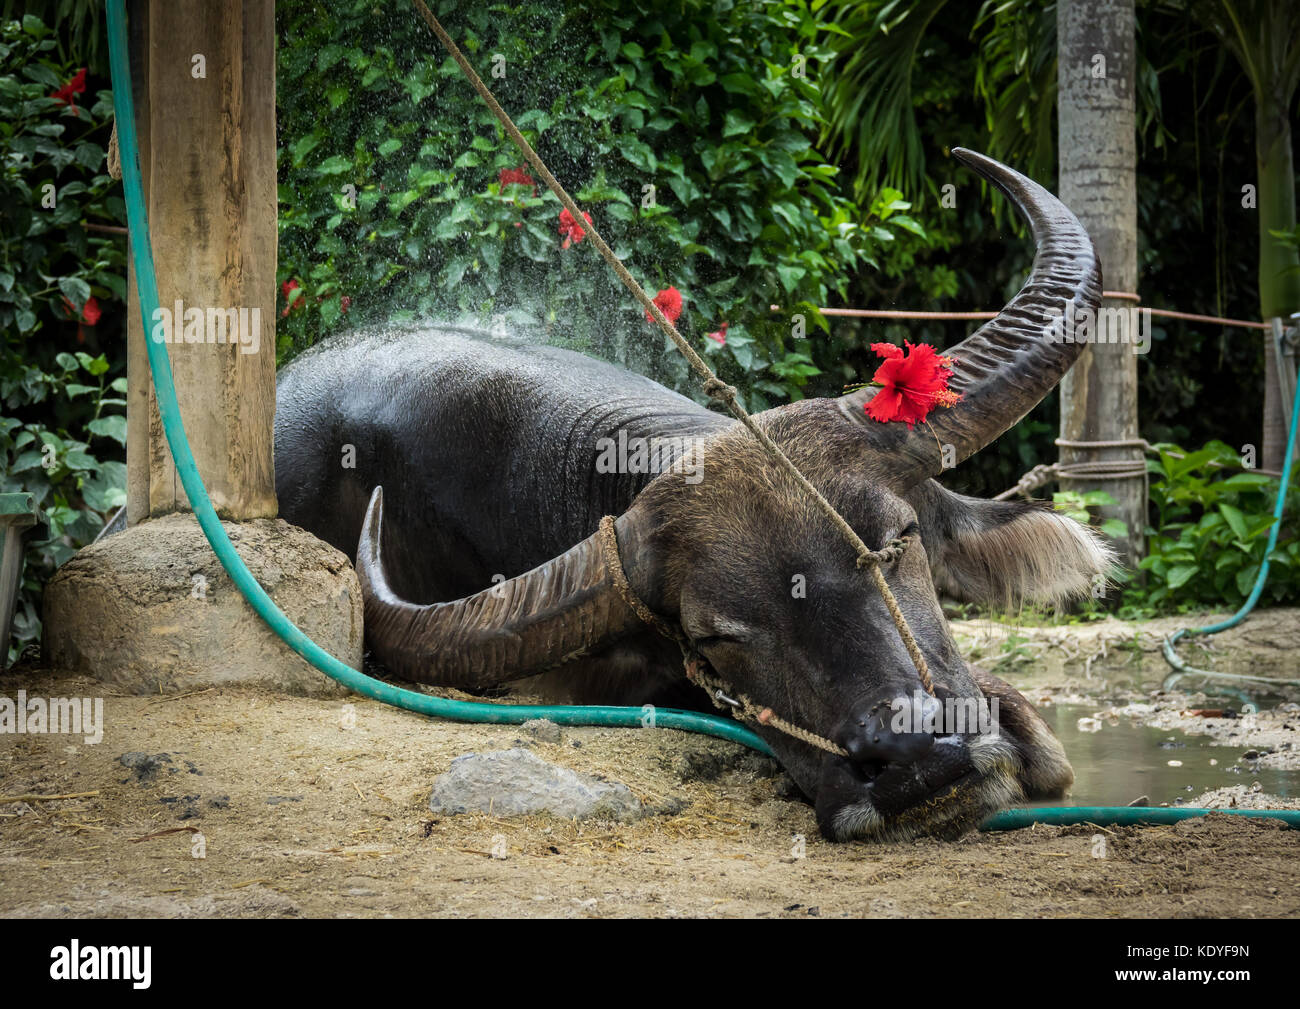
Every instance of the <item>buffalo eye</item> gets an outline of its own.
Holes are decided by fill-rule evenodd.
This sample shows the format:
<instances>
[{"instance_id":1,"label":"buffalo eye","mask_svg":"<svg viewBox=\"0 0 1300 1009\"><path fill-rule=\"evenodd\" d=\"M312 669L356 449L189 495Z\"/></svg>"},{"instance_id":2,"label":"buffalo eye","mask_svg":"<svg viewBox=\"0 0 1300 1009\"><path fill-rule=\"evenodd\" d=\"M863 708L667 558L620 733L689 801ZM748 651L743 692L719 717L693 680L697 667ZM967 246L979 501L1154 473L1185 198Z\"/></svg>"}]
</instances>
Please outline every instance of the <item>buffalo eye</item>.
<instances>
[{"instance_id":1,"label":"buffalo eye","mask_svg":"<svg viewBox=\"0 0 1300 1009\"><path fill-rule=\"evenodd\" d=\"M694 643L697 647L708 648L726 644L738 644L742 643L740 639L736 637L727 635L713 635L694 638Z\"/></svg>"}]
</instances>

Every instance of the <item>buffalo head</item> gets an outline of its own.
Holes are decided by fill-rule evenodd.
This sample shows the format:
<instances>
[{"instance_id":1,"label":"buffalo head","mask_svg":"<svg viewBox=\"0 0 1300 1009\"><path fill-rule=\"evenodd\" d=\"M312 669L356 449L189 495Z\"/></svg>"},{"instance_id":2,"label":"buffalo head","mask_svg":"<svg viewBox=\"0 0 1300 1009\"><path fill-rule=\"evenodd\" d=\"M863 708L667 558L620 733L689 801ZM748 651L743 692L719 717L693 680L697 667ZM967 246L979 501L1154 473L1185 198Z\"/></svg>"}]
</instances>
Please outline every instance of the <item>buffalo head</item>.
<instances>
[{"instance_id":1,"label":"buffalo head","mask_svg":"<svg viewBox=\"0 0 1300 1009\"><path fill-rule=\"evenodd\" d=\"M1065 305L1096 310L1102 284L1095 250L1076 218L1043 188L989 158L961 150L953 153L1004 191L1029 222L1038 247L1028 282L1000 314L948 353L957 363L950 385L962 398L915 428L872 421L864 412L872 387L835 400L807 400L767 411L755 419L873 549L904 536L911 546L881 569L929 664L935 692L925 693L886 604L840 534L739 424L712 435L703 446L703 479L689 479L682 464L654 479L615 522L619 559L632 590L660 619L681 630L722 681L785 719L832 741L841 753L828 753L764 725L755 726L814 803L822 831L832 839L904 837L916 833L958 835L995 810L1027 797L1064 793L1073 777L1061 747L1036 712L1008 685L965 664L942 614L935 587L972 601L1060 600L1082 593L1110 562L1109 552L1089 530L1043 506L975 500L948 492L931 478L992 442L1042 400L1077 358L1082 346L1052 336ZM376 489L362 533L356 561L366 599L366 635L379 658L400 675L451 686L480 687L518 679L602 649L645 627L616 583L607 541L597 533L534 570L462 600L424 605L406 603L389 587L379 553L383 495Z\"/></svg>"}]
</instances>

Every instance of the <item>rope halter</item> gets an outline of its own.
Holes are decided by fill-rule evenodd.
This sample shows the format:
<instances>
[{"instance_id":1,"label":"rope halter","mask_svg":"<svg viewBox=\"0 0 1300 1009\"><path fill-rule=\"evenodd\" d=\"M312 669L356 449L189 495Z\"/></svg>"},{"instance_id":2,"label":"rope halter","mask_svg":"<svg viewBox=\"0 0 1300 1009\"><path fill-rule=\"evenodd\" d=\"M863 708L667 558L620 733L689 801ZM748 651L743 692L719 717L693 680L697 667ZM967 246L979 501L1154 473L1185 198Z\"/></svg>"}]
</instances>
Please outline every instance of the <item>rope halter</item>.
<instances>
[{"instance_id":1,"label":"rope halter","mask_svg":"<svg viewBox=\"0 0 1300 1009\"><path fill-rule=\"evenodd\" d=\"M771 707L754 702L744 693L736 691L717 674L707 660L692 644L680 626L665 620L649 608L630 585L621 561L614 525L615 517L607 514L600 520L599 529L608 575L621 597L642 622L676 643L681 650L686 678L706 691L715 707L742 721L747 720L770 727L823 751L844 757L848 757L848 751L825 737L777 715ZM859 557L858 567L870 568L877 580L886 604L906 642L916 647L896 600L885 582L878 566L900 558L911 541L911 536L892 540L878 551L868 551ZM918 669L924 671L922 683L932 695L933 691L924 657L916 649L920 662Z\"/></svg>"}]
</instances>

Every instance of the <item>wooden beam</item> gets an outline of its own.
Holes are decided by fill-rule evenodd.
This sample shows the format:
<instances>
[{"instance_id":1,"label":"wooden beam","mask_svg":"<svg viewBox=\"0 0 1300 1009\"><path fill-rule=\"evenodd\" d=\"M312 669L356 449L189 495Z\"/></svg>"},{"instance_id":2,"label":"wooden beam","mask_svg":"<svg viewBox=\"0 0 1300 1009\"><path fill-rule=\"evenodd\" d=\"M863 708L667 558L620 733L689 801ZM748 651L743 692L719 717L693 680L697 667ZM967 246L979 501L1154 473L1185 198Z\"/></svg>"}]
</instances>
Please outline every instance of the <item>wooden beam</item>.
<instances>
[{"instance_id":1,"label":"wooden beam","mask_svg":"<svg viewBox=\"0 0 1300 1009\"><path fill-rule=\"evenodd\" d=\"M142 159L162 310L172 314L168 352L189 442L214 505L221 517L237 520L276 515L272 450L275 393L276 152L274 0L248 0L240 4L217 4L200 0L168 0L147 4L146 75ZM148 515L155 516L189 507L165 443L154 404L149 411L147 439L147 489L138 457L128 462L130 517L141 518L146 490ZM138 305L131 330L137 353L128 356L137 376L145 339L164 333L155 320L138 320ZM140 398L129 398L137 416L128 419L129 455L140 446Z\"/></svg>"}]
</instances>

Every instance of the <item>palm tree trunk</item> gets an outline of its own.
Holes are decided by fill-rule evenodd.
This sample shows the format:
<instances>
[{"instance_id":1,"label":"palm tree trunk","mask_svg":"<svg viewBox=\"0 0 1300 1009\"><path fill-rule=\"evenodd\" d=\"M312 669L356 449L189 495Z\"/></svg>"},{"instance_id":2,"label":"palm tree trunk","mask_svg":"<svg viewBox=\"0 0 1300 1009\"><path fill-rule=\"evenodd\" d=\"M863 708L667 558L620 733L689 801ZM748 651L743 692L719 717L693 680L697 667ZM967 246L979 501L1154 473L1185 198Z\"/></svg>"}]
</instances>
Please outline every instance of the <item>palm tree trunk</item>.
<instances>
[{"instance_id":1,"label":"palm tree trunk","mask_svg":"<svg viewBox=\"0 0 1300 1009\"><path fill-rule=\"evenodd\" d=\"M1295 177L1287 96L1256 93L1256 149L1258 174L1259 260L1259 284L1261 315L1266 320L1279 317L1286 322L1290 314L1300 309L1300 259L1295 248L1283 245L1269 231L1278 230L1293 231L1296 222ZM1280 471L1283 460L1287 430L1271 331L1264 331L1265 385L1261 466Z\"/></svg>"},{"instance_id":2,"label":"palm tree trunk","mask_svg":"<svg viewBox=\"0 0 1300 1009\"><path fill-rule=\"evenodd\" d=\"M1300 311L1300 256L1294 246L1283 246L1270 231L1294 232L1296 221L1295 179L1289 111L1300 79L1300 10L1292 0L1216 0L1192 6L1193 13L1234 54L1251 85L1256 110L1257 209L1260 244L1258 277L1261 317L1266 321ZM1282 466L1286 433L1271 331L1264 331L1265 361L1262 466L1276 470Z\"/></svg>"},{"instance_id":3,"label":"palm tree trunk","mask_svg":"<svg viewBox=\"0 0 1300 1009\"><path fill-rule=\"evenodd\" d=\"M1096 245L1107 291L1137 292L1136 227L1135 68L1134 0L1062 0L1057 11L1060 197L1077 215ZM1127 340L1118 343L1119 332L1096 327L1083 354L1061 384L1061 440L1074 443L1130 441L1137 439L1137 343L1131 317ZM1140 478L1107 479L1079 477L1063 479L1063 488L1079 491L1104 490L1116 503L1102 509L1104 516L1121 520L1129 531L1116 546L1126 564L1134 565L1142 553L1146 514L1145 481ZM1131 462L1144 458L1140 447L1061 447L1061 462ZM1108 299L1102 305L1102 317L1115 318L1107 310L1130 311L1134 302Z\"/></svg>"}]
</instances>

